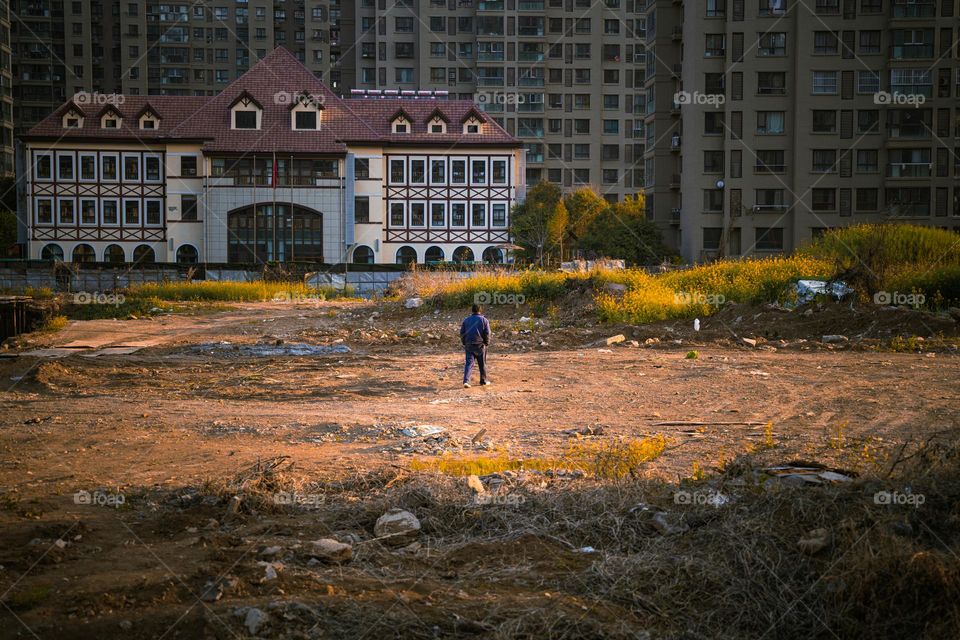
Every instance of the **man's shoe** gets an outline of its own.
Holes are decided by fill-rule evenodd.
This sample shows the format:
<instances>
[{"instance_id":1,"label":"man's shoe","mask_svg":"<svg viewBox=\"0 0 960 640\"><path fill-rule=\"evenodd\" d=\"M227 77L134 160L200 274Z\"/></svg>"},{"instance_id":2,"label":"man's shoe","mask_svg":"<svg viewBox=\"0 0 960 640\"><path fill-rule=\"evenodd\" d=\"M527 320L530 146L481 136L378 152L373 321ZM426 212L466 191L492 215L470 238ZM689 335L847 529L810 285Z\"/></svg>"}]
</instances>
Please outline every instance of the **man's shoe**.
<instances>
[{"instance_id":1,"label":"man's shoe","mask_svg":"<svg viewBox=\"0 0 960 640\"><path fill-rule=\"evenodd\" d=\"M466 382L462 384L464 388L469 388L471 387L470 383Z\"/></svg>"},{"instance_id":2,"label":"man's shoe","mask_svg":"<svg viewBox=\"0 0 960 640\"><path fill-rule=\"evenodd\" d=\"M482 381L481 384L483 386L488 386L492 384L490 381L486 380L484 381Z\"/></svg>"}]
</instances>

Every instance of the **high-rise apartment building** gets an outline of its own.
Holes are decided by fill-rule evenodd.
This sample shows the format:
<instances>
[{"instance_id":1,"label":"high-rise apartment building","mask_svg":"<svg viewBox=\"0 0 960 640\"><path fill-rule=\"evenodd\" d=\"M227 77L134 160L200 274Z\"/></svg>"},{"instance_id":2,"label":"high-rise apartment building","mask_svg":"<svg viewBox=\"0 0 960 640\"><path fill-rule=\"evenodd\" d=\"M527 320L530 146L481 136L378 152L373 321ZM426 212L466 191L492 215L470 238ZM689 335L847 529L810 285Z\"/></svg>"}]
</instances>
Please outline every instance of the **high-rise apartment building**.
<instances>
[{"instance_id":1,"label":"high-rise apartment building","mask_svg":"<svg viewBox=\"0 0 960 640\"><path fill-rule=\"evenodd\" d=\"M612 200L639 192L643 186L642 145L644 98L643 3L626 0L360 0L349 8L356 14L343 21L343 34L352 46L343 50L344 75L356 89L443 89L460 98L475 99L499 124L526 143L527 185L544 180L569 188L589 184Z\"/></svg>"},{"instance_id":2,"label":"high-rise apartment building","mask_svg":"<svg viewBox=\"0 0 960 640\"><path fill-rule=\"evenodd\" d=\"M775 253L793 250L827 228L893 218L960 231L960 28L955 0L709 0L699 2L659 0L647 10L647 201L650 213L688 260L718 256Z\"/></svg>"},{"instance_id":3,"label":"high-rise apartment building","mask_svg":"<svg viewBox=\"0 0 960 640\"><path fill-rule=\"evenodd\" d=\"M352 89L389 91L445 90L451 98L476 100L484 111L527 145L527 183L549 180L567 188L589 184L611 199L639 192L643 186L643 2L630 0L355 0L342 4L336 0L213 0L185 2L14 0L14 72L18 131L25 131L73 95L81 92L120 93L128 95L215 95L276 46L288 48L335 92L348 95Z\"/></svg>"},{"instance_id":4,"label":"high-rise apartment building","mask_svg":"<svg viewBox=\"0 0 960 640\"><path fill-rule=\"evenodd\" d=\"M0 176L13 176L15 165L13 117L12 62L11 47L11 31L9 3L5 0L0 0Z\"/></svg>"}]
</instances>

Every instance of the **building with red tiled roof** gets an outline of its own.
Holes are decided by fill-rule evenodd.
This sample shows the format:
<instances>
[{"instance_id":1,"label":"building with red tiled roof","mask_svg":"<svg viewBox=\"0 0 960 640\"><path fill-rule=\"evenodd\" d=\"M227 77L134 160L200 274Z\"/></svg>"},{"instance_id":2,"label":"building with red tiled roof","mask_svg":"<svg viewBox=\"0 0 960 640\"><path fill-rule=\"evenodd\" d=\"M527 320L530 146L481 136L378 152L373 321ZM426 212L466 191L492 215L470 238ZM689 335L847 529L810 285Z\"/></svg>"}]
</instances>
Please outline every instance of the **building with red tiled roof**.
<instances>
[{"instance_id":1,"label":"building with red tiled roof","mask_svg":"<svg viewBox=\"0 0 960 640\"><path fill-rule=\"evenodd\" d=\"M193 262L253 264L274 261L389 263L408 262L503 260L499 245L509 241L509 211L523 195L524 162L520 143L468 101L446 100L437 95L410 97L375 95L346 99L336 96L284 48L278 48L214 97L137 96L78 94L24 135L27 174L29 257L88 262Z\"/></svg>"}]
</instances>

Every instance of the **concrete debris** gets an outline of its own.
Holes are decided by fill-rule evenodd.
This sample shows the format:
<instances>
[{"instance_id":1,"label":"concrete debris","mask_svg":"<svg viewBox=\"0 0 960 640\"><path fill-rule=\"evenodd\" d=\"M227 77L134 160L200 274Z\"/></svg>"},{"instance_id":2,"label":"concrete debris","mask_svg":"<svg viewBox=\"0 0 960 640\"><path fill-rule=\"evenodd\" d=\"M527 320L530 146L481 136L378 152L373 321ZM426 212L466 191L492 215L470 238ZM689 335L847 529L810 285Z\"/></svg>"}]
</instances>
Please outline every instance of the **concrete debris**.
<instances>
[{"instance_id":1,"label":"concrete debris","mask_svg":"<svg viewBox=\"0 0 960 640\"><path fill-rule=\"evenodd\" d=\"M466 478L465 483L470 490L474 493L479 495L485 493L486 489L483 483L477 475L471 475Z\"/></svg>"},{"instance_id":2,"label":"concrete debris","mask_svg":"<svg viewBox=\"0 0 960 640\"><path fill-rule=\"evenodd\" d=\"M377 538L383 538L385 543L396 546L406 545L416 540L420 532L421 525L418 519L409 511L393 508L379 518L375 524L374 531Z\"/></svg>"},{"instance_id":3,"label":"concrete debris","mask_svg":"<svg viewBox=\"0 0 960 640\"><path fill-rule=\"evenodd\" d=\"M334 539L328 538L324 538L312 542L311 551L310 555L313 557L323 561L337 564L351 561L353 555L353 547L349 544L340 542Z\"/></svg>"},{"instance_id":4,"label":"concrete debris","mask_svg":"<svg viewBox=\"0 0 960 640\"><path fill-rule=\"evenodd\" d=\"M413 297L415 298L410 298L405 301L404 306L408 309L412 309L421 307L424 303L423 299L418 297Z\"/></svg>"},{"instance_id":5,"label":"concrete debris","mask_svg":"<svg viewBox=\"0 0 960 640\"><path fill-rule=\"evenodd\" d=\"M608 346L624 342L627 338L622 334L619 334L609 337L605 340L601 342Z\"/></svg>"},{"instance_id":6,"label":"concrete debris","mask_svg":"<svg viewBox=\"0 0 960 640\"><path fill-rule=\"evenodd\" d=\"M268 614L267 614L259 609L251 607L251 608L247 610L244 620L244 624L251 635L256 635L263 626L268 621Z\"/></svg>"},{"instance_id":7,"label":"concrete debris","mask_svg":"<svg viewBox=\"0 0 960 640\"><path fill-rule=\"evenodd\" d=\"M416 425L401 429L401 433L405 436L410 437L425 437L434 436L445 432L445 428L435 425Z\"/></svg>"},{"instance_id":8,"label":"concrete debris","mask_svg":"<svg viewBox=\"0 0 960 640\"><path fill-rule=\"evenodd\" d=\"M821 340L824 344L831 344L844 343L849 341L848 337L841 335L824 335Z\"/></svg>"},{"instance_id":9,"label":"concrete debris","mask_svg":"<svg viewBox=\"0 0 960 640\"><path fill-rule=\"evenodd\" d=\"M741 342L746 345L751 347L755 347L757 345L757 341L756 339L746 338L741 338Z\"/></svg>"}]
</instances>

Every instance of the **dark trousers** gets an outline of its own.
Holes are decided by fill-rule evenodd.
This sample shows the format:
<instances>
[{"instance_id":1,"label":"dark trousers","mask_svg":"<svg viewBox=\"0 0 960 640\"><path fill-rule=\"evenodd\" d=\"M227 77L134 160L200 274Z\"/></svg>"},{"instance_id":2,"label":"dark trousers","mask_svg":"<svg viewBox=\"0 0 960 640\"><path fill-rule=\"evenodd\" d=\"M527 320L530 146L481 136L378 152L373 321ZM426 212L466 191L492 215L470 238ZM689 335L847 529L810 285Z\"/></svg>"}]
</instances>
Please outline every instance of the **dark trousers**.
<instances>
[{"instance_id":1,"label":"dark trousers","mask_svg":"<svg viewBox=\"0 0 960 640\"><path fill-rule=\"evenodd\" d=\"M472 370L474 359L476 360L479 369L480 377L480 382L483 383L486 379L486 369L485 365L486 349L486 345L465 345L465 356L464 379L464 383L469 382Z\"/></svg>"}]
</instances>

